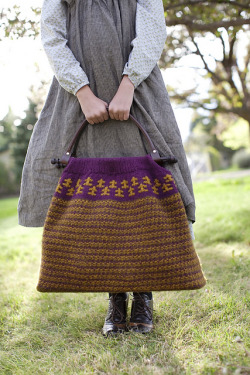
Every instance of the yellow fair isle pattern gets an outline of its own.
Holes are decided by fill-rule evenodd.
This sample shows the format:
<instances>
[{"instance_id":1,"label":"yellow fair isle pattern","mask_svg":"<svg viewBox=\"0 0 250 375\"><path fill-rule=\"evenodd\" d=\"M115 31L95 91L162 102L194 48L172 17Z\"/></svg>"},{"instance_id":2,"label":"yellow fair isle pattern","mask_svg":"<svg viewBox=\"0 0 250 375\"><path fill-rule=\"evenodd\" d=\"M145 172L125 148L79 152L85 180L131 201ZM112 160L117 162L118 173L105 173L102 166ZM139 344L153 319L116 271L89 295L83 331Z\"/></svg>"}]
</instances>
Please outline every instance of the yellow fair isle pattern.
<instances>
[{"instance_id":1,"label":"yellow fair isle pattern","mask_svg":"<svg viewBox=\"0 0 250 375\"><path fill-rule=\"evenodd\" d=\"M73 184L72 179L68 178L64 179L63 181L58 183L56 190L57 193L61 194L64 187L68 189L66 195L72 196L75 194L83 194L84 189L88 189L88 194L96 197L97 189L101 189L102 191L101 195L109 196L112 195L112 190L114 190L116 197L124 198L124 191L127 191L129 196L133 196L136 192L141 193L147 192L152 189L152 191L155 195L159 195L160 187L164 193L165 192L173 190L173 187L170 182L174 182L173 178L169 173L164 176L165 183L161 184L158 179L151 180L146 174L140 181L137 177L133 177L129 180L124 180L120 183L115 180L111 180L107 185L104 179L99 179L96 185L93 184L93 179L90 177L85 178L84 180L78 179L74 187Z\"/></svg>"},{"instance_id":2,"label":"yellow fair isle pattern","mask_svg":"<svg viewBox=\"0 0 250 375\"><path fill-rule=\"evenodd\" d=\"M99 200L81 199L64 200L53 196L48 212L44 227L42 250L42 259L37 290L41 292L113 292L196 289L203 287L206 283L201 267L199 258L194 248L187 221L185 210L179 192L165 198L159 199L157 195L139 198L133 201L127 201L108 199ZM97 182L102 195L108 194L110 190L114 190L115 194L121 195L125 192L133 194L134 189L143 190L151 187L155 189L166 188L169 182L166 178L166 187L154 181L144 178L144 183L139 182L134 177L133 181L122 181L122 188L115 180L109 185L105 185L105 181L101 180ZM88 179L84 181L78 181L74 189L87 188L90 194L95 194L97 186L91 185L92 181ZM60 192L62 187L71 189L71 180L64 180L58 188Z\"/></svg>"}]
</instances>

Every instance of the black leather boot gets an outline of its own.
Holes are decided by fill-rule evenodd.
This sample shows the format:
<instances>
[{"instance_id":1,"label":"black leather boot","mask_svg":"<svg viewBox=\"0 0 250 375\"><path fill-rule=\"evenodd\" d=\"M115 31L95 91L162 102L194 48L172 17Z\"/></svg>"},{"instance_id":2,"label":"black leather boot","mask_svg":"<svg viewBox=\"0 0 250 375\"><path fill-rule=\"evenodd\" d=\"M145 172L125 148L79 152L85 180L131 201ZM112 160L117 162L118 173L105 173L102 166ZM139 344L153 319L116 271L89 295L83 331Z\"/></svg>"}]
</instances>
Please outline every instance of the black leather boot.
<instances>
[{"instance_id":1,"label":"black leather boot","mask_svg":"<svg viewBox=\"0 0 250 375\"><path fill-rule=\"evenodd\" d=\"M151 300L148 295L149 294L143 293L134 293L132 303L131 312L131 316L129 324L129 329L132 331L142 333L147 333L153 330L153 297Z\"/></svg>"},{"instance_id":2,"label":"black leather boot","mask_svg":"<svg viewBox=\"0 0 250 375\"><path fill-rule=\"evenodd\" d=\"M126 319L127 315L127 310L129 298L128 292L123 294L115 293L111 295L110 293L108 310L102 330L103 336L113 335L125 332L127 329Z\"/></svg>"}]
</instances>

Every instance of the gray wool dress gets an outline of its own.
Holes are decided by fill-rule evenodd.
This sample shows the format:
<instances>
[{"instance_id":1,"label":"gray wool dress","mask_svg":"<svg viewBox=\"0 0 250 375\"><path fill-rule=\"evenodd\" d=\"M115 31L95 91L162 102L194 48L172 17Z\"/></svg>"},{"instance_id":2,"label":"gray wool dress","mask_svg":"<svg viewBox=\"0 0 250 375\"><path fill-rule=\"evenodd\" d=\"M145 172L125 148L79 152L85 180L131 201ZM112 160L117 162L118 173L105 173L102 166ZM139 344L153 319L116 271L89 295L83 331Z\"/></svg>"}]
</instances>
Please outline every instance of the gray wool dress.
<instances>
[{"instance_id":1,"label":"gray wool dress","mask_svg":"<svg viewBox=\"0 0 250 375\"><path fill-rule=\"evenodd\" d=\"M88 76L90 88L97 97L109 103L114 97L121 81L124 66L127 61L132 47L130 43L135 37L136 0L83 0L67 0L68 5L67 16L68 45ZM28 227L43 227L49 205L62 171L51 164L50 160L55 157L59 158L63 155L76 131L85 119L79 103L77 97L64 89L54 76L44 105L33 131L29 144L23 168L20 195L18 205L18 212L19 224ZM161 156L174 156L178 159L178 163L172 165L165 163L164 167L171 171L181 195L186 211L188 220L195 221L195 203L191 178L181 137L160 69L156 64L149 76L135 89L131 113L145 128ZM118 157L143 156L149 151L146 141L132 120L120 121L110 119L105 122L88 126L82 135L77 152L77 157Z\"/></svg>"}]
</instances>

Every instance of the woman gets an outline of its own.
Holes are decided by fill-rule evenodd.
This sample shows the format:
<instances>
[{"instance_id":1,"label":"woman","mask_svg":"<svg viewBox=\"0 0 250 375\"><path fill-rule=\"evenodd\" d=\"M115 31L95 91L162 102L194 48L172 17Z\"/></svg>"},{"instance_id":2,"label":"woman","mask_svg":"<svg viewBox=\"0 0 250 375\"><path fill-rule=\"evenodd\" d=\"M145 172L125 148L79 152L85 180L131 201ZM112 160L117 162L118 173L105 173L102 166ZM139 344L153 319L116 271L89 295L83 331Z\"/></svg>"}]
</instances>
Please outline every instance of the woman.
<instances>
[{"instance_id":1,"label":"woman","mask_svg":"<svg viewBox=\"0 0 250 375\"><path fill-rule=\"evenodd\" d=\"M177 164L167 166L174 176L185 207L192 237L192 224L195 220L195 204L191 179L179 131L158 64L166 39L166 28L162 0L44 0L42 9L41 26L42 42L52 68L55 74L44 106L34 129L29 145L24 165L18 209L20 226L43 226L47 211L61 173L50 164L50 160L64 150L85 117L91 125L85 131L78 146L78 157L107 157L142 156L146 154L146 148L139 130L129 118L129 112L144 126L161 155L174 154L178 160ZM153 300L151 292L134 293L129 328L138 332L150 332L153 327ZM126 320L128 297L127 293L110 294L108 311L103 328L103 335L126 331Z\"/></svg>"}]
</instances>

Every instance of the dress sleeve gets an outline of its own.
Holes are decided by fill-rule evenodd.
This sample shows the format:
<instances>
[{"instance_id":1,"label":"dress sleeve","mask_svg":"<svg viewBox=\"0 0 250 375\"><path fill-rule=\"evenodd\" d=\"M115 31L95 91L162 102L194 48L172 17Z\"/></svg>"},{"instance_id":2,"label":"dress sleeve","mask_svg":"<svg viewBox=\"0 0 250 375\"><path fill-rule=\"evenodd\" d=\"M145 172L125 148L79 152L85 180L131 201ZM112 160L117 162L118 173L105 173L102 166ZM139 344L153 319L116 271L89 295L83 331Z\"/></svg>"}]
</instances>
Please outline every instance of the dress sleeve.
<instances>
[{"instance_id":1,"label":"dress sleeve","mask_svg":"<svg viewBox=\"0 0 250 375\"><path fill-rule=\"evenodd\" d=\"M44 0L43 2L41 14L41 41L49 61L51 67L60 85L67 91L75 95L80 88L89 83L88 77L81 67L79 62L78 62L67 44L68 40L67 39L66 16L67 4L59 0Z\"/></svg>"},{"instance_id":2,"label":"dress sleeve","mask_svg":"<svg viewBox=\"0 0 250 375\"><path fill-rule=\"evenodd\" d=\"M162 0L137 0L136 19L136 37L131 42L132 48L128 61L125 65L123 75L126 73L136 88L142 81L148 77L160 58L163 50L167 35L163 4Z\"/></svg>"}]
</instances>

